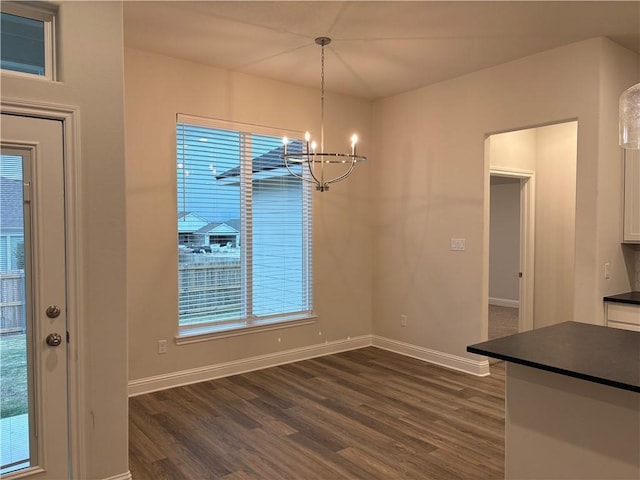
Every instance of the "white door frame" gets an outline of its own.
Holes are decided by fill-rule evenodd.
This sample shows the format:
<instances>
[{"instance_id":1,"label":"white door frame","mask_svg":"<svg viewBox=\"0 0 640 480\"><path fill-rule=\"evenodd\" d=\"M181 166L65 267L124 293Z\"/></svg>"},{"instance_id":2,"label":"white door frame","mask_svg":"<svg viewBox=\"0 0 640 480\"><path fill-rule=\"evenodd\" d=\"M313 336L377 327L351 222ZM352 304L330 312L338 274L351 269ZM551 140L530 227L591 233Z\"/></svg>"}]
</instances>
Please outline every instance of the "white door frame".
<instances>
[{"instance_id":1,"label":"white door frame","mask_svg":"<svg viewBox=\"0 0 640 480\"><path fill-rule=\"evenodd\" d=\"M80 320L82 312L83 285L82 262L81 222L80 181L81 177L79 157L80 148L79 139L79 111L76 107L19 99L4 99L0 100L0 110L4 113L47 119L60 120L63 124L64 174L65 190L65 206L66 218L65 227L67 255L67 302L69 342L68 376L69 446L70 457L69 472L70 478L84 478L86 473L84 427L86 415L84 397L80 382L86 376L82 335L82 324Z\"/></svg>"},{"instance_id":2,"label":"white door frame","mask_svg":"<svg viewBox=\"0 0 640 480\"><path fill-rule=\"evenodd\" d=\"M521 275L519 285L519 333L533 329L534 281L535 225L535 173L531 171L509 168L496 167L489 170L489 177L497 176L520 179L520 229L519 266ZM490 201L486 201L486 218L489 218ZM487 268L485 279L488 285L489 273ZM489 248L485 254L487 258L485 265L488 265ZM489 230L489 224L485 227Z\"/></svg>"}]
</instances>

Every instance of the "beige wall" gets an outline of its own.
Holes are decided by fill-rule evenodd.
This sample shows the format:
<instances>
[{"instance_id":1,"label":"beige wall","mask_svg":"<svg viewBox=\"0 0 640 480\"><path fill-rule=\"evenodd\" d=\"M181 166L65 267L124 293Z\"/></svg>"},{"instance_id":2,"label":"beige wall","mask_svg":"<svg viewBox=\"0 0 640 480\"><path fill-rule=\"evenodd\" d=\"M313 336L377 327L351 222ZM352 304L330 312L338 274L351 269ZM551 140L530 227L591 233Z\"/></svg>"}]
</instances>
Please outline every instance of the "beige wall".
<instances>
[{"instance_id":1,"label":"beige wall","mask_svg":"<svg viewBox=\"0 0 640 480\"><path fill-rule=\"evenodd\" d=\"M638 57L605 39L593 39L553 50L376 102L373 110L375 143L374 148L381 161L375 166L373 187L378 193L375 245L373 330L375 334L458 356L470 356L465 351L466 346L486 338L486 311L484 305L488 294L484 215L485 207L485 181L489 166L484 163L484 139L487 134L508 131L573 119L579 120L576 208L576 277L573 300L574 318L590 323L602 323L602 297L605 292L599 280L598 251L619 247L620 238L598 234L603 225L602 215L617 217L621 215L620 204L598 195L599 175L607 177L616 175L605 169L611 157L599 154L600 148L617 152L617 137L609 131L602 133L601 109L615 109L613 99L623 90L608 84L606 102L601 92L600 75L605 56L610 54L636 63ZM466 237L466 252L449 251L451 237ZM615 73L612 67L608 72L620 83L633 83L633 71ZM400 328L399 313L408 314L408 327ZM614 270L622 265L616 260Z\"/></svg>"},{"instance_id":2,"label":"beige wall","mask_svg":"<svg viewBox=\"0 0 640 480\"><path fill-rule=\"evenodd\" d=\"M83 295L80 299L79 331L71 331L71 362L85 374L79 381L77 396L83 429L72 440L73 452L72 461L80 466L73 474L74 478L106 478L127 473L128 468L127 375L126 320L126 288L124 138L122 5L118 2L61 3L58 33L61 81L56 83L2 76L2 97L57 104L78 108L79 118L76 159L80 173L78 184L80 197L76 206L81 222L77 240L79 248L75 253L81 269Z\"/></svg>"},{"instance_id":3,"label":"beige wall","mask_svg":"<svg viewBox=\"0 0 640 480\"><path fill-rule=\"evenodd\" d=\"M534 329L572 319L581 320L574 317L575 226L577 147L577 138L580 124L575 121L536 129L536 217L535 256L534 315ZM591 321L597 323L602 323L596 315Z\"/></svg>"},{"instance_id":4,"label":"beige wall","mask_svg":"<svg viewBox=\"0 0 640 480\"><path fill-rule=\"evenodd\" d=\"M347 181L333 185L327 193L314 192L313 245L314 303L318 318L315 324L177 346L173 341L177 333L177 283L175 153L175 128L176 112L294 130L319 131L319 91L230 72L164 56L126 48L125 59L127 182L127 274L129 333L129 379L134 380L157 376L346 339L371 333L372 258L371 201L375 194L370 188L370 176L375 166L375 159L359 166ZM363 100L328 94L326 99L325 142L327 148L348 148L348 132L357 131L362 139L360 150L366 154L371 152L370 103ZM158 339L169 339L168 354L157 355Z\"/></svg>"}]
</instances>

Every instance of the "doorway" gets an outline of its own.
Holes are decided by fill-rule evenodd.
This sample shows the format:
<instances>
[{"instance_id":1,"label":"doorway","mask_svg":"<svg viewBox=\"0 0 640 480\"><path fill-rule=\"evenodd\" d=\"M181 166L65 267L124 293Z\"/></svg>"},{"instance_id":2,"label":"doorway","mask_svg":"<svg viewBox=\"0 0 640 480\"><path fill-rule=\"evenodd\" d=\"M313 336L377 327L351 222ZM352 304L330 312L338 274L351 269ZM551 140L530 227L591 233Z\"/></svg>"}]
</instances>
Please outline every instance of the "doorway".
<instances>
[{"instance_id":1,"label":"doorway","mask_svg":"<svg viewBox=\"0 0 640 480\"><path fill-rule=\"evenodd\" d=\"M487 166L486 214L487 236L486 261L487 303L499 303L506 298L506 306L518 307L518 333L572 319L574 300L575 219L577 154L577 120L551 125L492 135L485 141L485 156ZM505 246L495 249L491 246L492 214L491 181L496 189L511 190L510 197L503 197L501 210L511 210L514 223L519 223L519 269L513 266L515 253L511 253L511 265L499 265L505 260L494 258L492 252L497 250L502 257ZM507 282L511 293L496 294L489 285L492 268L496 272L501 268L508 271ZM516 191L519 187L519 209L514 205L518 200ZM511 232L516 231L516 226L511 224ZM519 219L512 213L519 210Z\"/></svg>"},{"instance_id":2,"label":"doorway","mask_svg":"<svg viewBox=\"0 0 640 480\"><path fill-rule=\"evenodd\" d=\"M490 250L489 279L489 319L488 336L489 340L514 334L519 332L519 304L520 294L519 290L520 258L520 179L516 177L503 176L493 173L490 177Z\"/></svg>"},{"instance_id":3,"label":"doorway","mask_svg":"<svg viewBox=\"0 0 640 480\"><path fill-rule=\"evenodd\" d=\"M534 172L495 168L490 170L490 206L489 299L488 339L493 339L532 329L533 309L535 214L535 205Z\"/></svg>"},{"instance_id":4,"label":"doorway","mask_svg":"<svg viewBox=\"0 0 640 480\"><path fill-rule=\"evenodd\" d=\"M67 313L67 258L65 208L64 134L63 121L2 113L2 149L0 169L1 193L0 245L1 319L2 388L1 443L2 461L2 476L39 479L69 478L68 368Z\"/></svg>"}]
</instances>

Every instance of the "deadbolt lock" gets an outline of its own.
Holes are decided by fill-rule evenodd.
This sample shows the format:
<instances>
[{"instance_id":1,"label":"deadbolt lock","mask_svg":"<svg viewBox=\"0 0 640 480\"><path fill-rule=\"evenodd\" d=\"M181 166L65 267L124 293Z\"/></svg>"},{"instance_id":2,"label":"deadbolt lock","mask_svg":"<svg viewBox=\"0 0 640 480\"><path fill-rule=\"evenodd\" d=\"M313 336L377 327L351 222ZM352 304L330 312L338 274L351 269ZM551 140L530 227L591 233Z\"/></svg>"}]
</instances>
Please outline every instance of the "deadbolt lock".
<instances>
[{"instance_id":1,"label":"deadbolt lock","mask_svg":"<svg viewBox=\"0 0 640 480\"><path fill-rule=\"evenodd\" d=\"M47 317L52 318L56 318L60 315L61 311L60 307L56 305L51 305L46 309L46 313Z\"/></svg>"}]
</instances>

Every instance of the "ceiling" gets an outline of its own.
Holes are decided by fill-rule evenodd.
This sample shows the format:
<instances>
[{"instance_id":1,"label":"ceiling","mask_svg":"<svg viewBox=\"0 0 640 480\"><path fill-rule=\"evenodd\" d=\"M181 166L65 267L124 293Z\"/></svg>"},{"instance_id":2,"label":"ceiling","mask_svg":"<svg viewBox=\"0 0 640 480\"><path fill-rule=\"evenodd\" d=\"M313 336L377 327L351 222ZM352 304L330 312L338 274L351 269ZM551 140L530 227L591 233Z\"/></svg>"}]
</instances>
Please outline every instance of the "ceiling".
<instances>
[{"instance_id":1,"label":"ceiling","mask_svg":"<svg viewBox=\"0 0 640 480\"><path fill-rule=\"evenodd\" d=\"M373 99L389 96L567 44L593 37L604 36L640 54L640 1L589 1L471 2L401 1L349 2L321 1L316 2L180 1L128 1L124 2L125 45L238 72L266 77L295 84L320 88L320 48L313 40L319 36L330 36L333 42L326 48L326 90Z\"/></svg>"}]
</instances>

